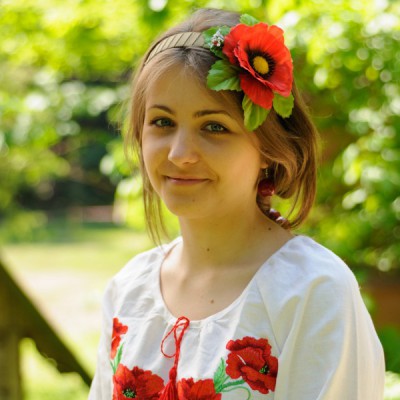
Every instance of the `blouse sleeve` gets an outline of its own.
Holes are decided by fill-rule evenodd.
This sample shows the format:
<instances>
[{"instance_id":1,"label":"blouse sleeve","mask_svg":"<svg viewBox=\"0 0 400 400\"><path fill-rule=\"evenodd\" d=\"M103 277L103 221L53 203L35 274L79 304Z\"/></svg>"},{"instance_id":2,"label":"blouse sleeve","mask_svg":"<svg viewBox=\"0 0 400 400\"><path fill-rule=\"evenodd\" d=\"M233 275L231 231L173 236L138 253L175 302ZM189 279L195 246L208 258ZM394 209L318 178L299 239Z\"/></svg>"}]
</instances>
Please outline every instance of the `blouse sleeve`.
<instances>
[{"instance_id":1,"label":"blouse sleeve","mask_svg":"<svg viewBox=\"0 0 400 400\"><path fill-rule=\"evenodd\" d=\"M110 362L111 341L113 317L112 296L112 280L106 290L103 298L102 309L103 316L102 319L102 326L100 339L97 356L97 364L94 378L91 385L88 400L110 400L112 397L112 372Z\"/></svg>"},{"instance_id":2,"label":"blouse sleeve","mask_svg":"<svg viewBox=\"0 0 400 400\"><path fill-rule=\"evenodd\" d=\"M356 279L348 267L339 259L333 255L326 258L322 257L313 260L315 268L308 271L302 266L289 270L287 276L279 275L282 285L286 285L281 293L273 295L272 304L278 304L277 308L271 312L276 342L280 348L279 367L274 400L383 400L385 366L382 348L370 317L362 299Z\"/></svg>"}]
</instances>

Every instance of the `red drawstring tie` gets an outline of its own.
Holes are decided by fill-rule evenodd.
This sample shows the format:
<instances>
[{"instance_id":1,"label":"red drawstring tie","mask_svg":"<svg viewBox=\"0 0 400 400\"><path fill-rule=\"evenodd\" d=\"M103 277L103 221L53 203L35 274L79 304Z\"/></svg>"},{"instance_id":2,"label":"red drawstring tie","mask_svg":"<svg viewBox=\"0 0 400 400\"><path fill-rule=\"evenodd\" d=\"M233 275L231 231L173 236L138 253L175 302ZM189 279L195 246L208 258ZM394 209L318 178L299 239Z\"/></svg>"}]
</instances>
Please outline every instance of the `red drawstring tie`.
<instances>
[{"instance_id":1,"label":"red drawstring tie","mask_svg":"<svg viewBox=\"0 0 400 400\"><path fill-rule=\"evenodd\" d=\"M177 370L180 354L181 346L181 342L183 338L184 334L190 323L189 319L185 317L179 317L173 327L163 339L161 345L161 351L164 356L168 358L174 358L174 363L172 367L169 372L169 381L160 395L159 400L178 400L177 386L176 383L177 374ZM175 344L175 353L171 355L166 354L164 351L164 343L166 339L173 333Z\"/></svg>"}]
</instances>

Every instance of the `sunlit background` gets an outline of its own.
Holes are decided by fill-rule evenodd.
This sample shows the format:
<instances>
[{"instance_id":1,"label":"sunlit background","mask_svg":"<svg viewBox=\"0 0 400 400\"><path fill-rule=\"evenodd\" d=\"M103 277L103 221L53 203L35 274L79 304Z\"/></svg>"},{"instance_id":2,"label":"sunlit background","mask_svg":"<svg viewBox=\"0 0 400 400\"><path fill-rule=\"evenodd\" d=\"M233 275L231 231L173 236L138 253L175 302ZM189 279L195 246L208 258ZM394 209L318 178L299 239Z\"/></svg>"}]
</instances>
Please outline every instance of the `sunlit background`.
<instances>
[{"instance_id":1,"label":"sunlit background","mask_svg":"<svg viewBox=\"0 0 400 400\"><path fill-rule=\"evenodd\" d=\"M124 114L124 103L128 98L130 73L153 38L164 29L183 19L198 7L220 7L249 13L262 20L277 24L285 29L286 41L292 51L297 82L305 97L322 137L322 154L317 204L308 222L301 230L334 251L347 262L356 275L384 346L388 369L385 400L400 399L400 215L400 2L388 0L222 0L218 1L118 0L3 0L0 4L0 217L1 259L7 271L29 297L89 374L93 374L101 320L100 305L105 283L130 257L152 245L145 233L139 172L125 162L120 132ZM29 400L64 399L85 400L89 390L77 373L60 374L54 364L40 355L32 338L20 341L20 367L24 398ZM176 222L168 216L172 232L176 234ZM4 307L14 307L10 300Z\"/></svg>"}]
</instances>

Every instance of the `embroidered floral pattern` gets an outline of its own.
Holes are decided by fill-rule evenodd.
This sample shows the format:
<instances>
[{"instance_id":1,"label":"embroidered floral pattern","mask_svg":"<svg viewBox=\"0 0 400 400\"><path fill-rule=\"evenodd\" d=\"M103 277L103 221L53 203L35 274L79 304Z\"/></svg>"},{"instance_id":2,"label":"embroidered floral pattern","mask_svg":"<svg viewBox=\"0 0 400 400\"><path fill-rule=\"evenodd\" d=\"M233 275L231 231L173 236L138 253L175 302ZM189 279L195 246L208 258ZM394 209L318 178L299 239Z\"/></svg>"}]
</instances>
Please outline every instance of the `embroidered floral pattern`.
<instances>
[{"instance_id":1,"label":"embroidered floral pattern","mask_svg":"<svg viewBox=\"0 0 400 400\"><path fill-rule=\"evenodd\" d=\"M220 400L222 395L216 392L213 379L200 380L196 382L191 378L189 379L181 379L178 383L178 396L179 400Z\"/></svg>"},{"instance_id":2,"label":"embroidered floral pattern","mask_svg":"<svg viewBox=\"0 0 400 400\"><path fill-rule=\"evenodd\" d=\"M195 380L191 378L182 378L176 384L178 400L223 400L223 394L236 390L243 390L247 395L243 399L252 400L252 390L267 394L275 390L278 368L278 359L271 354L271 347L267 339L263 338L258 339L247 336L241 339L231 340L227 343L226 348L229 352L226 359L221 358L219 366L212 379ZM139 400L158 400L165 389L165 384L162 378L151 371L142 369L137 366L130 369L120 362L124 345L122 336L127 333L128 327L122 324L118 319L114 317L110 358L110 362L113 369L113 400L124 400L132 398Z\"/></svg>"},{"instance_id":3,"label":"embroidered floral pattern","mask_svg":"<svg viewBox=\"0 0 400 400\"><path fill-rule=\"evenodd\" d=\"M113 328L111 345L111 349L110 358L113 359L115 358L117 351L121 341L121 335L125 334L127 332L128 328L128 327L119 322L118 318L113 318Z\"/></svg>"},{"instance_id":4,"label":"embroidered floral pattern","mask_svg":"<svg viewBox=\"0 0 400 400\"><path fill-rule=\"evenodd\" d=\"M113 377L114 388L113 391L113 400L126 400L124 399L134 398L138 400L153 400L158 399L160 393L164 387L164 383L162 378L154 374L150 371L145 371L135 366L131 371L123 364L119 364L116 372Z\"/></svg>"},{"instance_id":5,"label":"embroidered floral pattern","mask_svg":"<svg viewBox=\"0 0 400 400\"><path fill-rule=\"evenodd\" d=\"M278 369L278 359L271 355L271 347L266 339L255 339L251 337L246 337L240 340L231 341L227 344L226 348L232 352L228 355L226 372L231 378L236 379L242 377L247 384L253 389L265 394L275 390L276 381Z\"/></svg>"}]
</instances>

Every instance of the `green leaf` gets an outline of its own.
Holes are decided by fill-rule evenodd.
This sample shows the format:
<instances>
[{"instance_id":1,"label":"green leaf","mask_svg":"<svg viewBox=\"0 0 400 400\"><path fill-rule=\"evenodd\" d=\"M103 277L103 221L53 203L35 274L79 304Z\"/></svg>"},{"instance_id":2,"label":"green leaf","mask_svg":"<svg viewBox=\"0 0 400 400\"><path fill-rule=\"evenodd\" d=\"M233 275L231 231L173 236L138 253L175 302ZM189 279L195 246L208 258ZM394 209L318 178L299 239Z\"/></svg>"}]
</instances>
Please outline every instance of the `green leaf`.
<instances>
[{"instance_id":1,"label":"green leaf","mask_svg":"<svg viewBox=\"0 0 400 400\"><path fill-rule=\"evenodd\" d=\"M255 18L252 16L248 14L242 14L240 18L240 22L243 24L250 26L252 26L260 22Z\"/></svg>"},{"instance_id":2,"label":"green leaf","mask_svg":"<svg viewBox=\"0 0 400 400\"><path fill-rule=\"evenodd\" d=\"M113 372L113 375L115 375L117 367L115 363L116 362L114 362L110 360L110 364L112 368Z\"/></svg>"},{"instance_id":3,"label":"green leaf","mask_svg":"<svg viewBox=\"0 0 400 400\"><path fill-rule=\"evenodd\" d=\"M115 363L116 367L119 365L122 355L123 345L124 347L123 343L118 349L115 359Z\"/></svg>"},{"instance_id":4,"label":"green leaf","mask_svg":"<svg viewBox=\"0 0 400 400\"><path fill-rule=\"evenodd\" d=\"M224 384L226 380L227 376L225 372L226 366L223 358L221 358L221 361L216 372L215 372L213 380L214 382L215 391L218 393L221 391Z\"/></svg>"},{"instance_id":5,"label":"green leaf","mask_svg":"<svg viewBox=\"0 0 400 400\"><path fill-rule=\"evenodd\" d=\"M242 105L244 112L244 122L246 129L252 132L260 126L266 119L268 115L270 110L253 103L247 95L245 95L243 100Z\"/></svg>"},{"instance_id":6,"label":"green leaf","mask_svg":"<svg viewBox=\"0 0 400 400\"><path fill-rule=\"evenodd\" d=\"M274 92L273 107L277 114L284 118L288 118L291 115L294 104L294 99L292 94L291 94L287 97L282 96Z\"/></svg>"},{"instance_id":7,"label":"green leaf","mask_svg":"<svg viewBox=\"0 0 400 400\"><path fill-rule=\"evenodd\" d=\"M209 71L207 78L207 84L209 88L217 91L222 90L232 90L241 91L240 82L238 76L238 69L227 61L225 60L217 60L213 65Z\"/></svg>"},{"instance_id":8,"label":"green leaf","mask_svg":"<svg viewBox=\"0 0 400 400\"><path fill-rule=\"evenodd\" d=\"M219 48L212 44L212 40L213 36L218 32L218 29L224 38L230 31L230 27L226 26L222 26L218 27L219 26L215 27L212 27L207 30L203 32L203 35L206 47L208 48L216 55L220 58L226 58L222 51L222 46Z\"/></svg>"}]
</instances>

